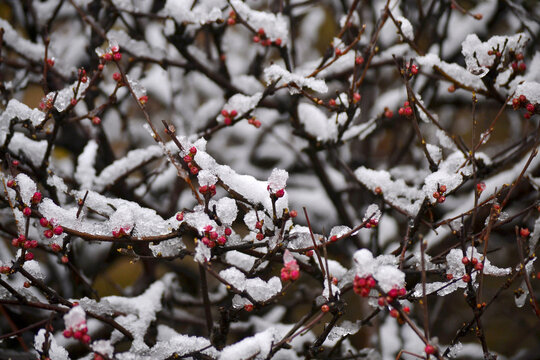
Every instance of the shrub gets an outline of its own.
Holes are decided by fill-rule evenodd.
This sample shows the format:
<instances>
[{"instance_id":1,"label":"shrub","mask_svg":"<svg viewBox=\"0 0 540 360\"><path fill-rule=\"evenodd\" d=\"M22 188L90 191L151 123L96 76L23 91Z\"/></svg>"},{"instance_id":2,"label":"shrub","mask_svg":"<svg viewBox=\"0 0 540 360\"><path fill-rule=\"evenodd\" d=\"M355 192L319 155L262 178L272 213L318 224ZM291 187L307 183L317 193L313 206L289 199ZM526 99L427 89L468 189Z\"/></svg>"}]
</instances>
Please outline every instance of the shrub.
<instances>
[{"instance_id":1,"label":"shrub","mask_svg":"<svg viewBox=\"0 0 540 360\"><path fill-rule=\"evenodd\" d=\"M44 1L6 1L0 8L1 93L0 148L2 171L0 266L1 357L27 359L295 359L494 358L505 356L530 358L536 355L540 311L536 297L539 285L534 266L540 233L538 222L540 77L538 8L532 2L490 1L311 1L207 0L191 1L50 0Z\"/></svg>"}]
</instances>

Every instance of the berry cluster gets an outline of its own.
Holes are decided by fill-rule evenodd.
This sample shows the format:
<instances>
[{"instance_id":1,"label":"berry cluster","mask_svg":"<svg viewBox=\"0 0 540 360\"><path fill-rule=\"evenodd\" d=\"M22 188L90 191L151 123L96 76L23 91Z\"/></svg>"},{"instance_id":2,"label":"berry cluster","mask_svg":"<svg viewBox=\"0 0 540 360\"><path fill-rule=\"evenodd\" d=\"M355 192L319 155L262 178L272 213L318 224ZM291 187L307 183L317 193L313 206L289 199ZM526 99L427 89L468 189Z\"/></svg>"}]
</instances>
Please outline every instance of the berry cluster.
<instances>
[{"instance_id":1,"label":"berry cluster","mask_svg":"<svg viewBox=\"0 0 540 360\"><path fill-rule=\"evenodd\" d=\"M294 281L298 279L300 274L298 262L294 259L284 264L284 266L281 270L280 276L281 280L285 282L289 280Z\"/></svg>"},{"instance_id":2,"label":"berry cluster","mask_svg":"<svg viewBox=\"0 0 540 360\"><path fill-rule=\"evenodd\" d=\"M224 118L224 124L228 126L231 125L234 119L238 114L238 112L234 109L230 111L230 112L226 110L222 110L221 113L221 114Z\"/></svg>"},{"instance_id":3,"label":"berry cluster","mask_svg":"<svg viewBox=\"0 0 540 360\"><path fill-rule=\"evenodd\" d=\"M102 61L105 62L116 61L120 61L122 57L122 54L120 53L120 49L118 45L112 45L114 46L110 47L109 51L105 53L101 56Z\"/></svg>"},{"instance_id":4,"label":"berry cluster","mask_svg":"<svg viewBox=\"0 0 540 360\"><path fill-rule=\"evenodd\" d=\"M271 46L272 42L267 36L263 28L259 28L256 35L252 38L255 43L259 43L263 46ZM273 43L277 46L281 46L282 42L282 38L277 38Z\"/></svg>"},{"instance_id":5,"label":"berry cluster","mask_svg":"<svg viewBox=\"0 0 540 360\"><path fill-rule=\"evenodd\" d=\"M398 298L406 295L406 290L403 286L402 288L393 288L389 291L388 292L386 297L381 295L378 299L378 303L380 306L384 306L391 303ZM411 310L407 306L402 309L407 313Z\"/></svg>"},{"instance_id":6,"label":"berry cluster","mask_svg":"<svg viewBox=\"0 0 540 360\"><path fill-rule=\"evenodd\" d=\"M447 187L444 185L439 185L437 191L433 193L433 197L437 200L438 203L443 203L445 200L446 199L444 194L446 193Z\"/></svg>"},{"instance_id":7,"label":"berry cluster","mask_svg":"<svg viewBox=\"0 0 540 360\"><path fill-rule=\"evenodd\" d=\"M38 244L37 240L28 240L25 236L21 234L17 238L13 238L11 244L15 247L20 247L26 250L35 248L39 245ZM31 253L26 253L29 254Z\"/></svg>"},{"instance_id":8,"label":"berry cluster","mask_svg":"<svg viewBox=\"0 0 540 360\"><path fill-rule=\"evenodd\" d=\"M398 114L401 116L411 117L413 114L413 110L411 106L410 105L409 101L405 101L402 108L401 106L398 111Z\"/></svg>"},{"instance_id":9,"label":"berry cluster","mask_svg":"<svg viewBox=\"0 0 540 360\"><path fill-rule=\"evenodd\" d=\"M193 146L194 147L191 147L188 154L184 156L183 160L184 160L191 173L191 174L195 175L197 174L199 170L195 164L193 162L193 158L197 152L197 148Z\"/></svg>"},{"instance_id":10,"label":"berry cluster","mask_svg":"<svg viewBox=\"0 0 540 360\"><path fill-rule=\"evenodd\" d=\"M65 338L69 338L73 337L73 338L82 342L85 344L89 344L91 340L91 337L87 334L88 330L86 323L86 321L82 320L77 326L73 327L70 328L63 331L63 334Z\"/></svg>"},{"instance_id":11,"label":"berry cluster","mask_svg":"<svg viewBox=\"0 0 540 360\"><path fill-rule=\"evenodd\" d=\"M208 225L204 227L204 235L201 239L202 243L209 248L213 248L217 245L224 246L229 238L226 238L232 234L231 228L225 228L223 234L221 235L218 234L217 229L213 229L213 225Z\"/></svg>"},{"instance_id":12,"label":"berry cluster","mask_svg":"<svg viewBox=\"0 0 540 360\"><path fill-rule=\"evenodd\" d=\"M200 186L199 191L202 194L209 197L216 195L216 186L213 184L209 185L204 185Z\"/></svg>"},{"instance_id":13,"label":"berry cluster","mask_svg":"<svg viewBox=\"0 0 540 360\"><path fill-rule=\"evenodd\" d=\"M227 24L231 26L236 24L237 15L235 11L233 10L232 9L229 13L229 16L227 20Z\"/></svg>"},{"instance_id":14,"label":"berry cluster","mask_svg":"<svg viewBox=\"0 0 540 360\"><path fill-rule=\"evenodd\" d=\"M466 266L472 266L475 270L480 271L482 271L484 264L476 258L469 259L468 257L463 257L462 259L462 263ZM464 276L463 274L462 280L465 282L470 282L471 278L469 274L465 274Z\"/></svg>"},{"instance_id":15,"label":"berry cluster","mask_svg":"<svg viewBox=\"0 0 540 360\"><path fill-rule=\"evenodd\" d=\"M262 230L264 222L265 221L261 220L256 222L255 227L258 231L256 235L256 239L259 241L260 241L264 239L264 234Z\"/></svg>"},{"instance_id":16,"label":"berry cluster","mask_svg":"<svg viewBox=\"0 0 540 360\"><path fill-rule=\"evenodd\" d=\"M49 220L44 217L43 217L41 218L40 219L40 225L45 228L47 228L48 229L44 230L43 235L47 238L51 238L55 235L61 235L63 232L63 228L59 225L56 224L54 219Z\"/></svg>"},{"instance_id":17,"label":"berry cluster","mask_svg":"<svg viewBox=\"0 0 540 360\"><path fill-rule=\"evenodd\" d=\"M259 120L254 117L252 117L248 119L248 123L251 125L252 125L257 128L258 128L262 125L261 124L260 120Z\"/></svg>"},{"instance_id":18,"label":"berry cluster","mask_svg":"<svg viewBox=\"0 0 540 360\"><path fill-rule=\"evenodd\" d=\"M377 226L378 224L378 220L374 218L372 218L365 224L365 228L373 228Z\"/></svg>"},{"instance_id":19,"label":"berry cluster","mask_svg":"<svg viewBox=\"0 0 540 360\"><path fill-rule=\"evenodd\" d=\"M376 286L376 282L374 278L370 275L369 275L365 277L360 277L356 275L353 282L353 289L355 293L361 295L359 296L365 297L369 296L370 290Z\"/></svg>"},{"instance_id":20,"label":"berry cluster","mask_svg":"<svg viewBox=\"0 0 540 360\"><path fill-rule=\"evenodd\" d=\"M532 115L533 115L537 112L537 108L535 104L529 102L525 95L521 95L518 97L513 99L512 102L513 109L516 110L522 107L523 107L528 111L524 115L525 120L526 119L530 119Z\"/></svg>"},{"instance_id":21,"label":"berry cluster","mask_svg":"<svg viewBox=\"0 0 540 360\"><path fill-rule=\"evenodd\" d=\"M516 55L515 53L515 61L512 62L511 66L513 71L515 72L522 73L526 71L527 67L525 63L524 61L523 63L524 57L525 56L521 53L517 53Z\"/></svg>"}]
</instances>

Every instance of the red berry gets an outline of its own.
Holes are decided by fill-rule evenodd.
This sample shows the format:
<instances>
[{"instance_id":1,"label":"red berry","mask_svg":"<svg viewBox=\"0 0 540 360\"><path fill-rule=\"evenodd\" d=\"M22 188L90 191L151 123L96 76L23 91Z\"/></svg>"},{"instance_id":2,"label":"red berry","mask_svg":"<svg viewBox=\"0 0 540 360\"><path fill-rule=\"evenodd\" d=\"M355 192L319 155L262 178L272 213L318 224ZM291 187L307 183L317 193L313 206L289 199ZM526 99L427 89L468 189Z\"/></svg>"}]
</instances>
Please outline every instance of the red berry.
<instances>
[{"instance_id":1,"label":"red berry","mask_svg":"<svg viewBox=\"0 0 540 360\"><path fill-rule=\"evenodd\" d=\"M311 257L313 256L313 250L309 250L306 252L306 256Z\"/></svg>"},{"instance_id":2,"label":"red berry","mask_svg":"<svg viewBox=\"0 0 540 360\"><path fill-rule=\"evenodd\" d=\"M480 193L484 191L486 187L486 184L483 182L481 182L476 185L477 189L477 192Z\"/></svg>"},{"instance_id":3,"label":"red berry","mask_svg":"<svg viewBox=\"0 0 540 360\"><path fill-rule=\"evenodd\" d=\"M101 123L101 119L97 116L93 116L91 122L92 120L92 124L97 126L98 125Z\"/></svg>"},{"instance_id":4,"label":"red berry","mask_svg":"<svg viewBox=\"0 0 540 360\"><path fill-rule=\"evenodd\" d=\"M217 238L217 242L219 245L223 245L227 242L227 238L224 236L219 236L221 237Z\"/></svg>"},{"instance_id":5,"label":"red berry","mask_svg":"<svg viewBox=\"0 0 540 360\"><path fill-rule=\"evenodd\" d=\"M443 203L445 200L445 196L441 196L436 200L440 203Z\"/></svg>"},{"instance_id":6,"label":"red berry","mask_svg":"<svg viewBox=\"0 0 540 360\"><path fill-rule=\"evenodd\" d=\"M528 228L521 228L520 231L520 236L524 238L527 238L530 234L530 232Z\"/></svg>"},{"instance_id":7,"label":"red berry","mask_svg":"<svg viewBox=\"0 0 540 360\"><path fill-rule=\"evenodd\" d=\"M398 318L399 316L399 311L396 309L392 309L390 312L390 316L394 318Z\"/></svg>"},{"instance_id":8,"label":"red berry","mask_svg":"<svg viewBox=\"0 0 540 360\"><path fill-rule=\"evenodd\" d=\"M184 162L188 163L192 161L192 159L191 155L187 154L189 155L185 155L183 158Z\"/></svg>"},{"instance_id":9,"label":"red berry","mask_svg":"<svg viewBox=\"0 0 540 360\"><path fill-rule=\"evenodd\" d=\"M254 306L251 304L246 304L244 307L245 311L250 312L253 310Z\"/></svg>"},{"instance_id":10,"label":"red berry","mask_svg":"<svg viewBox=\"0 0 540 360\"><path fill-rule=\"evenodd\" d=\"M26 281L23 283L23 285L25 288L29 288L31 286L30 282Z\"/></svg>"},{"instance_id":11,"label":"red berry","mask_svg":"<svg viewBox=\"0 0 540 360\"><path fill-rule=\"evenodd\" d=\"M370 289L368 288L362 288L360 291L360 295L363 297L368 297L370 292Z\"/></svg>"},{"instance_id":12,"label":"red berry","mask_svg":"<svg viewBox=\"0 0 540 360\"><path fill-rule=\"evenodd\" d=\"M234 25L236 24L236 20L233 18L228 18L227 23L229 25Z\"/></svg>"},{"instance_id":13,"label":"red berry","mask_svg":"<svg viewBox=\"0 0 540 360\"><path fill-rule=\"evenodd\" d=\"M393 117L394 115L392 111L390 110L386 110L384 114L385 117L389 119Z\"/></svg>"},{"instance_id":14,"label":"red berry","mask_svg":"<svg viewBox=\"0 0 540 360\"><path fill-rule=\"evenodd\" d=\"M471 278L469 274L465 274L464 276L463 274L462 280L467 283L470 282Z\"/></svg>"},{"instance_id":15,"label":"red berry","mask_svg":"<svg viewBox=\"0 0 540 360\"><path fill-rule=\"evenodd\" d=\"M40 202L41 202L42 196L43 195L39 192L35 192L32 197L31 201L36 204Z\"/></svg>"},{"instance_id":16,"label":"red berry","mask_svg":"<svg viewBox=\"0 0 540 360\"><path fill-rule=\"evenodd\" d=\"M197 148L194 146L190 148L190 154L194 156L197 152Z\"/></svg>"},{"instance_id":17,"label":"red berry","mask_svg":"<svg viewBox=\"0 0 540 360\"><path fill-rule=\"evenodd\" d=\"M9 188L13 188L15 185L15 181L12 179L11 179L7 181L6 186Z\"/></svg>"},{"instance_id":18,"label":"red berry","mask_svg":"<svg viewBox=\"0 0 540 360\"><path fill-rule=\"evenodd\" d=\"M232 124L232 122L231 118L227 117L225 117L224 120L224 124L228 126Z\"/></svg>"},{"instance_id":19,"label":"red berry","mask_svg":"<svg viewBox=\"0 0 540 360\"><path fill-rule=\"evenodd\" d=\"M321 311L325 313L329 311L330 310L328 305L325 304L321 306Z\"/></svg>"},{"instance_id":20,"label":"red berry","mask_svg":"<svg viewBox=\"0 0 540 360\"><path fill-rule=\"evenodd\" d=\"M54 234L52 230L48 229L44 231L43 234L46 238L52 238Z\"/></svg>"},{"instance_id":21,"label":"red berry","mask_svg":"<svg viewBox=\"0 0 540 360\"><path fill-rule=\"evenodd\" d=\"M383 306L387 303L386 302L384 297L379 297L378 300L378 304L379 306Z\"/></svg>"},{"instance_id":22,"label":"red berry","mask_svg":"<svg viewBox=\"0 0 540 360\"><path fill-rule=\"evenodd\" d=\"M73 335L72 331L69 329L67 329L63 331L63 336L67 338L71 338Z\"/></svg>"},{"instance_id":23,"label":"red berry","mask_svg":"<svg viewBox=\"0 0 540 360\"><path fill-rule=\"evenodd\" d=\"M531 103L528 103L526 107L527 111L531 112L529 113L534 113L535 111L535 105Z\"/></svg>"},{"instance_id":24,"label":"red berry","mask_svg":"<svg viewBox=\"0 0 540 360\"><path fill-rule=\"evenodd\" d=\"M440 197L440 193L438 192L434 192L433 195L434 198L437 199Z\"/></svg>"},{"instance_id":25,"label":"red berry","mask_svg":"<svg viewBox=\"0 0 540 360\"><path fill-rule=\"evenodd\" d=\"M478 263L478 259L476 258L472 258L471 261L472 265L476 265Z\"/></svg>"},{"instance_id":26,"label":"red berry","mask_svg":"<svg viewBox=\"0 0 540 360\"><path fill-rule=\"evenodd\" d=\"M81 339L82 342L86 344L89 344L91 340L91 337L89 335L85 334L84 334Z\"/></svg>"},{"instance_id":27,"label":"red berry","mask_svg":"<svg viewBox=\"0 0 540 360\"><path fill-rule=\"evenodd\" d=\"M204 185L199 188L199 192L203 194L207 192L208 191L208 187L205 185Z\"/></svg>"},{"instance_id":28,"label":"red berry","mask_svg":"<svg viewBox=\"0 0 540 360\"><path fill-rule=\"evenodd\" d=\"M361 95L358 93L354 93L353 96L353 100L355 103L360 101L361 99Z\"/></svg>"},{"instance_id":29,"label":"red berry","mask_svg":"<svg viewBox=\"0 0 540 360\"><path fill-rule=\"evenodd\" d=\"M264 239L264 234L262 233L257 233L256 238L256 239L260 241Z\"/></svg>"},{"instance_id":30,"label":"red berry","mask_svg":"<svg viewBox=\"0 0 540 360\"><path fill-rule=\"evenodd\" d=\"M260 37L258 36L254 36L253 38L253 42L258 43L260 41Z\"/></svg>"},{"instance_id":31,"label":"red berry","mask_svg":"<svg viewBox=\"0 0 540 360\"><path fill-rule=\"evenodd\" d=\"M408 306L404 306L403 309L404 312L408 314L410 313L410 307Z\"/></svg>"},{"instance_id":32,"label":"red berry","mask_svg":"<svg viewBox=\"0 0 540 360\"><path fill-rule=\"evenodd\" d=\"M225 117L228 117L229 116L229 112L228 111L223 109L221 112L221 115Z\"/></svg>"},{"instance_id":33,"label":"red berry","mask_svg":"<svg viewBox=\"0 0 540 360\"><path fill-rule=\"evenodd\" d=\"M517 71L518 69L518 64L517 62L513 62L511 65L511 66L513 70L513 71Z\"/></svg>"},{"instance_id":34,"label":"red berry","mask_svg":"<svg viewBox=\"0 0 540 360\"><path fill-rule=\"evenodd\" d=\"M404 110L404 114L407 116L412 116L413 112L412 108L410 107L405 107Z\"/></svg>"},{"instance_id":35,"label":"red berry","mask_svg":"<svg viewBox=\"0 0 540 360\"><path fill-rule=\"evenodd\" d=\"M28 261L33 260L34 258L34 254L30 252L27 252L25 255L25 260Z\"/></svg>"},{"instance_id":36,"label":"red berry","mask_svg":"<svg viewBox=\"0 0 540 360\"><path fill-rule=\"evenodd\" d=\"M411 67L411 72L414 76L415 75L418 73L418 68L417 66L413 64Z\"/></svg>"},{"instance_id":37,"label":"red berry","mask_svg":"<svg viewBox=\"0 0 540 360\"><path fill-rule=\"evenodd\" d=\"M376 282L374 278L370 276L371 277L368 277L367 281L367 285L370 289L371 288L375 287L376 283Z\"/></svg>"},{"instance_id":38,"label":"red berry","mask_svg":"<svg viewBox=\"0 0 540 360\"><path fill-rule=\"evenodd\" d=\"M468 257L463 257L462 259L462 263L465 265L466 265L470 262L469 261Z\"/></svg>"},{"instance_id":39,"label":"red berry","mask_svg":"<svg viewBox=\"0 0 540 360\"><path fill-rule=\"evenodd\" d=\"M178 214L177 212L176 219L178 221L182 221L184 219L184 215L183 212L179 212Z\"/></svg>"},{"instance_id":40,"label":"red berry","mask_svg":"<svg viewBox=\"0 0 540 360\"><path fill-rule=\"evenodd\" d=\"M120 61L122 57L122 54L118 52L114 54L113 57L115 61Z\"/></svg>"},{"instance_id":41,"label":"red berry","mask_svg":"<svg viewBox=\"0 0 540 360\"><path fill-rule=\"evenodd\" d=\"M338 239L336 235L332 235L334 236L331 236L330 241L331 242L336 242Z\"/></svg>"},{"instance_id":42,"label":"red berry","mask_svg":"<svg viewBox=\"0 0 540 360\"><path fill-rule=\"evenodd\" d=\"M526 103L527 101L527 99L525 95L520 95L519 98L520 103Z\"/></svg>"},{"instance_id":43,"label":"red berry","mask_svg":"<svg viewBox=\"0 0 540 360\"><path fill-rule=\"evenodd\" d=\"M12 163L13 166L16 167L20 165L18 164L20 164L18 160L13 160Z\"/></svg>"},{"instance_id":44,"label":"red berry","mask_svg":"<svg viewBox=\"0 0 540 360\"><path fill-rule=\"evenodd\" d=\"M336 105L336 103L335 99L330 99L328 102L329 106L333 106L332 107Z\"/></svg>"},{"instance_id":45,"label":"red berry","mask_svg":"<svg viewBox=\"0 0 540 360\"><path fill-rule=\"evenodd\" d=\"M475 268L477 271L481 271L482 270L484 266L483 263L479 262L476 265L475 263Z\"/></svg>"},{"instance_id":46,"label":"red berry","mask_svg":"<svg viewBox=\"0 0 540 360\"><path fill-rule=\"evenodd\" d=\"M231 118L235 118L238 114L239 113L235 110L231 110L230 113Z\"/></svg>"},{"instance_id":47,"label":"red berry","mask_svg":"<svg viewBox=\"0 0 540 360\"><path fill-rule=\"evenodd\" d=\"M82 331L78 330L74 332L73 335L74 338L79 340L81 339L83 335Z\"/></svg>"},{"instance_id":48,"label":"red berry","mask_svg":"<svg viewBox=\"0 0 540 360\"><path fill-rule=\"evenodd\" d=\"M103 64L99 64L98 66L98 70L100 71L103 70L104 66Z\"/></svg>"},{"instance_id":49,"label":"red berry","mask_svg":"<svg viewBox=\"0 0 540 360\"><path fill-rule=\"evenodd\" d=\"M232 229L227 227L228 228L225 228L224 232L226 236L230 236L232 233Z\"/></svg>"},{"instance_id":50,"label":"red berry","mask_svg":"<svg viewBox=\"0 0 540 360\"><path fill-rule=\"evenodd\" d=\"M446 273L446 279L448 280L452 280L453 278L453 274L448 273L447 275Z\"/></svg>"},{"instance_id":51,"label":"red berry","mask_svg":"<svg viewBox=\"0 0 540 360\"><path fill-rule=\"evenodd\" d=\"M262 36L263 34L264 36L265 32L263 28L259 28L257 33Z\"/></svg>"},{"instance_id":52,"label":"red berry","mask_svg":"<svg viewBox=\"0 0 540 360\"><path fill-rule=\"evenodd\" d=\"M197 174L199 170L197 167L193 166L189 168L191 169L190 170L191 174L196 175L197 175Z\"/></svg>"},{"instance_id":53,"label":"red berry","mask_svg":"<svg viewBox=\"0 0 540 360\"><path fill-rule=\"evenodd\" d=\"M139 98L139 102L143 105L147 103L148 101L148 96L146 95L144 95Z\"/></svg>"},{"instance_id":54,"label":"red berry","mask_svg":"<svg viewBox=\"0 0 540 360\"><path fill-rule=\"evenodd\" d=\"M117 81L117 82L121 80L122 77L120 73L116 72L115 72L112 77L113 77L113 80Z\"/></svg>"},{"instance_id":55,"label":"red berry","mask_svg":"<svg viewBox=\"0 0 540 360\"><path fill-rule=\"evenodd\" d=\"M446 185L442 185L439 187L440 191L440 192L444 193L448 190L447 189Z\"/></svg>"},{"instance_id":56,"label":"red berry","mask_svg":"<svg viewBox=\"0 0 540 360\"><path fill-rule=\"evenodd\" d=\"M341 49L337 48L335 48L335 54L336 56L340 56L342 52Z\"/></svg>"},{"instance_id":57,"label":"red berry","mask_svg":"<svg viewBox=\"0 0 540 360\"><path fill-rule=\"evenodd\" d=\"M297 216L298 214L296 210L291 210L289 213L291 217L292 218L298 217Z\"/></svg>"},{"instance_id":58,"label":"red berry","mask_svg":"<svg viewBox=\"0 0 540 360\"><path fill-rule=\"evenodd\" d=\"M77 99L73 98L71 100L71 105L73 106L77 105Z\"/></svg>"},{"instance_id":59,"label":"red berry","mask_svg":"<svg viewBox=\"0 0 540 360\"><path fill-rule=\"evenodd\" d=\"M523 62L522 61L519 65L519 71L523 72L525 71L527 67L525 63Z\"/></svg>"},{"instance_id":60,"label":"red berry","mask_svg":"<svg viewBox=\"0 0 540 360\"><path fill-rule=\"evenodd\" d=\"M358 65L362 65L364 62L364 58L361 56L357 56L355 59L355 63Z\"/></svg>"},{"instance_id":61,"label":"red berry","mask_svg":"<svg viewBox=\"0 0 540 360\"><path fill-rule=\"evenodd\" d=\"M23 210L23 215L27 217L29 217L31 215L32 211L29 207L25 207Z\"/></svg>"},{"instance_id":62,"label":"red berry","mask_svg":"<svg viewBox=\"0 0 540 360\"><path fill-rule=\"evenodd\" d=\"M435 353L436 351L435 347L429 344L427 344L424 349L426 354L431 355Z\"/></svg>"},{"instance_id":63,"label":"red berry","mask_svg":"<svg viewBox=\"0 0 540 360\"><path fill-rule=\"evenodd\" d=\"M275 192L275 196L278 198L280 198L284 196L284 189L280 189Z\"/></svg>"},{"instance_id":64,"label":"red berry","mask_svg":"<svg viewBox=\"0 0 540 360\"><path fill-rule=\"evenodd\" d=\"M275 43L276 46L281 46L282 42L281 38L277 38L274 43Z\"/></svg>"},{"instance_id":65,"label":"red berry","mask_svg":"<svg viewBox=\"0 0 540 360\"><path fill-rule=\"evenodd\" d=\"M55 235L61 235L63 232L63 228L61 226L58 226L54 227L53 231Z\"/></svg>"},{"instance_id":66,"label":"red berry","mask_svg":"<svg viewBox=\"0 0 540 360\"><path fill-rule=\"evenodd\" d=\"M524 116L524 118L528 120L529 119L531 118L531 113L525 113Z\"/></svg>"},{"instance_id":67,"label":"red berry","mask_svg":"<svg viewBox=\"0 0 540 360\"><path fill-rule=\"evenodd\" d=\"M64 264L69 262L69 258L68 257L64 255L61 259L62 263L64 263Z\"/></svg>"},{"instance_id":68,"label":"red berry","mask_svg":"<svg viewBox=\"0 0 540 360\"><path fill-rule=\"evenodd\" d=\"M49 58L48 60L47 58L47 63L49 67L53 67L55 63L55 60L53 58Z\"/></svg>"},{"instance_id":69,"label":"red berry","mask_svg":"<svg viewBox=\"0 0 540 360\"><path fill-rule=\"evenodd\" d=\"M389 296L393 298L396 298L398 296L398 292L397 289L393 288L394 289L391 289L388 293Z\"/></svg>"},{"instance_id":70,"label":"red berry","mask_svg":"<svg viewBox=\"0 0 540 360\"><path fill-rule=\"evenodd\" d=\"M61 251L62 249L58 244L54 243L52 243L51 246L52 251L57 252Z\"/></svg>"}]
</instances>

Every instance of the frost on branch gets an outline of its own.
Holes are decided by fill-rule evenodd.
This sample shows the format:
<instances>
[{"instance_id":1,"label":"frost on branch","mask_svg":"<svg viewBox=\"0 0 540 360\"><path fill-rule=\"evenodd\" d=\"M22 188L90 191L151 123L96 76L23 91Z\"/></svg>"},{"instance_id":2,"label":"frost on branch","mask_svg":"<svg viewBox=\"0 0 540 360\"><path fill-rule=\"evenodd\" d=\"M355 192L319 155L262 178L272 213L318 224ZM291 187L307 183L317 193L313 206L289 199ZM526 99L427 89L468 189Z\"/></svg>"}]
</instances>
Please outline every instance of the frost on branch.
<instances>
[{"instance_id":1,"label":"frost on branch","mask_svg":"<svg viewBox=\"0 0 540 360\"><path fill-rule=\"evenodd\" d=\"M253 10L246 4L238 0L232 0L231 4L235 11L256 30L263 29L267 37L274 43L277 39L281 39L281 45L284 46L288 43L288 23L281 13L275 14Z\"/></svg>"}]
</instances>

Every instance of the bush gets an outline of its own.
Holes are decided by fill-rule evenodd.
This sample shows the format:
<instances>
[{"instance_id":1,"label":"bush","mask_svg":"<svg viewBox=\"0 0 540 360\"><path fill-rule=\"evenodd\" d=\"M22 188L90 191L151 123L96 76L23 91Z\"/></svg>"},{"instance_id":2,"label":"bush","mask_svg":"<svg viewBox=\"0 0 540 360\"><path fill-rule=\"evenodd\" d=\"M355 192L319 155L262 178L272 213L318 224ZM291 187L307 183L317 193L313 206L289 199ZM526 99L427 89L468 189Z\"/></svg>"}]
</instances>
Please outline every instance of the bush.
<instances>
[{"instance_id":1,"label":"bush","mask_svg":"<svg viewBox=\"0 0 540 360\"><path fill-rule=\"evenodd\" d=\"M16 359L315 359L512 358L529 359L537 355L539 330L538 279L534 267L540 234L538 193L540 168L538 115L540 111L539 7L528 1L315 1L207 0L191 1L49 0L4 2L0 8L1 93L0 144L2 171L0 266L1 357Z\"/></svg>"}]
</instances>

